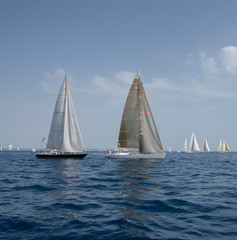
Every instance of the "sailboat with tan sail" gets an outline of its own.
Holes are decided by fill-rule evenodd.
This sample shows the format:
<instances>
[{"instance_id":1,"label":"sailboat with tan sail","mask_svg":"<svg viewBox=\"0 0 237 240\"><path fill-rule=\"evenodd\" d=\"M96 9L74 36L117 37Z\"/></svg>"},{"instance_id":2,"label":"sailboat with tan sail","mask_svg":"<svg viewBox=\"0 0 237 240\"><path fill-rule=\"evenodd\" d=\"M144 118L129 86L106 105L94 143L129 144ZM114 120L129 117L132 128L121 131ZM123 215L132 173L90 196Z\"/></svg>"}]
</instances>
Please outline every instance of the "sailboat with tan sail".
<instances>
[{"instance_id":1,"label":"sailboat with tan sail","mask_svg":"<svg viewBox=\"0 0 237 240\"><path fill-rule=\"evenodd\" d=\"M143 84L139 70L133 82L128 95L127 98L122 117L118 142L117 147L118 151L113 153L109 151L107 158L137 159L165 159L166 154L163 150L160 138L158 134L157 130L150 107L148 101Z\"/></svg>"}]
</instances>

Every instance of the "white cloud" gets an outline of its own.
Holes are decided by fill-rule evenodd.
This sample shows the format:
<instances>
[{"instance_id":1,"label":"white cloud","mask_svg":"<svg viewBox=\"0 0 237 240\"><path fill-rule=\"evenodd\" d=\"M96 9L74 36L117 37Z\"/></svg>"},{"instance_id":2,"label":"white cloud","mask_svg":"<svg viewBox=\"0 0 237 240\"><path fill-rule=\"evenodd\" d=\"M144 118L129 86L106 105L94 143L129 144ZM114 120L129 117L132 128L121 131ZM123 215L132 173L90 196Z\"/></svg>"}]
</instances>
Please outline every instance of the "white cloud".
<instances>
[{"instance_id":1,"label":"white cloud","mask_svg":"<svg viewBox=\"0 0 237 240\"><path fill-rule=\"evenodd\" d=\"M65 69L59 68L57 69L51 73L46 73L46 81L43 81L39 83L44 90L53 93L57 93L65 77L66 73Z\"/></svg>"},{"instance_id":2,"label":"white cloud","mask_svg":"<svg viewBox=\"0 0 237 240\"><path fill-rule=\"evenodd\" d=\"M115 77L119 80L127 84L131 84L133 81L136 74L135 72L119 72L115 74Z\"/></svg>"},{"instance_id":3,"label":"white cloud","mask_svg":"<svg viewBox=\"0 0 237 240\"><path fill-rule=\"evenodd\" d=\"M104 94L114 95L118 95L123 96L127 94L132 83L136 75L136 73L132 72L119 72L115 74L115 78L109 80L101 76L95 76L93 79L93 83L96 91L91 91L91 93L95 92L99 93L100 92ZM152 89L163 90L182 91L182 89L183 88L172 85L166 78L156 78L151 82L146 82L144 85L145 89Z\"/></svg>"},{"instance_id":4,"label":"white cloud","mask_svg":"<svg viewBox=\"0 0 237 240\"><path fill-rule=\"evenodd\" d=\"M152 82L144 84L147 89L152 89L163 90L167 90L178 91L178 92L182 91L182 87L180 86L178 87L171 83L168 79L164 78L155 78Z\"/></svg>"},{"instance_id":5,"label":"white cloud","mask_svg":"<svg viewBox=\"0 0 237 240\"><path fill-rule=\"evenodd\" d=\"M237 73L237 47L235 46L226 46L228 47L223 47L221 50L221 59L226 71L230 73Z\"/></svg>"},{"instance_id":6,"label":"white cloud","mask_svg":"<svg viewBox=\"0 0 237 240\"><path fill-rule=\"evenodd\" d=\"M201 85L200 83L196 81L192 81L192 85L190 89L189 88L189 92L193 95L201 96L205 97L218 98L236 98L237 96L237 92L231 91L226 91L228 90L223 91L222 89L215 89L210 85L208 86L204 84Z\"/></svg>"},{"instance_id":7,"label":"white cloud","mask_svg":"<svg viewBox=\"0 0 237 240\"><path fill-rule=\"evenodd\" d=\"M95 85L95 89L97 93L99 92L111 95L124 95L126 87L122 86L124 85L119 85L119 84L113 81L109 81L104 78L105 77L99 76L95 76L93 80L93 82Z\"/></svg>"},{"instance_id":8,"label":"white cloud","mask_svg":"<svg viewBox=\"0 0 237 240\"><path fill-rule=\"evenodd\" d=\"M218 67L217 62L213 57L207 57L206 54L207 53L201 52L199 54L200 59L203 72L203 73L208 75L211 74L217 74L219 71Z\"/></svg>"}]
</instances>

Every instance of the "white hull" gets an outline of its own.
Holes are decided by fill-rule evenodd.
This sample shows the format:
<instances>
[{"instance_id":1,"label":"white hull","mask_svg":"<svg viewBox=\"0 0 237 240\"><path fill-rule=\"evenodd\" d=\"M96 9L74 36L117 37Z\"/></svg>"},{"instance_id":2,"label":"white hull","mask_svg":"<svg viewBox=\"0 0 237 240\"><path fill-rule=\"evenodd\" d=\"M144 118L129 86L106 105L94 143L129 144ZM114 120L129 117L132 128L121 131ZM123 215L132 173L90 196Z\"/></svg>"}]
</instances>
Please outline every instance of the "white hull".
<instances>
[{"instance_id":1,"label":"white hull","mask_svg":"<svg viewBox=\"0 0 237 240\"><path fill-rule=\"evenodd\" d=\"M166 155L166 153L164 152L160 153L150 154L132 153L113 153L105 155L109 158L114 159L164 159Z\"/></svg>"}]
</instances>

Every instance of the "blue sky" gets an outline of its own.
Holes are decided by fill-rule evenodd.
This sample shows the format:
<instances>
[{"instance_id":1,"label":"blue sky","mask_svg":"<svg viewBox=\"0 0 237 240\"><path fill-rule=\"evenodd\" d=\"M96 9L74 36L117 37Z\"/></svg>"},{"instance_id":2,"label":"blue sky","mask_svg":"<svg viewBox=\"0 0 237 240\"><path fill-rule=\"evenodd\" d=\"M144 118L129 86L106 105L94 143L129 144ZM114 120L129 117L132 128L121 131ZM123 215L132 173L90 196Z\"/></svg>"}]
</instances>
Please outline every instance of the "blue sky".
<instances>
[{"instance_id":1,"label":"blue sky","mask_svg":"<svg viewBox=\"0 0 237 240\"><path fill-rule=\"evenodd\" d=\"M15 147L40 147L42 138L47 137L58 92L66 73L68 75L70 87L84 141L87 148L112 148L116 146L122 113L128 91L138 68L140 68L144 84L164 149L172 148L179 151L182 147L185 137L189 138L194 131L200 146L204 136L208 139L211 150L216 150L220 139L226 139L232 150L237 150L237 103L237 33L236 29L237 17L237 1L214 0L121 0L95 1L53 0L49 1L13 0L0 0L0 76L1 81L0 108L0 144L7 148L10 143Z\"/></svg>"}]
</instances>

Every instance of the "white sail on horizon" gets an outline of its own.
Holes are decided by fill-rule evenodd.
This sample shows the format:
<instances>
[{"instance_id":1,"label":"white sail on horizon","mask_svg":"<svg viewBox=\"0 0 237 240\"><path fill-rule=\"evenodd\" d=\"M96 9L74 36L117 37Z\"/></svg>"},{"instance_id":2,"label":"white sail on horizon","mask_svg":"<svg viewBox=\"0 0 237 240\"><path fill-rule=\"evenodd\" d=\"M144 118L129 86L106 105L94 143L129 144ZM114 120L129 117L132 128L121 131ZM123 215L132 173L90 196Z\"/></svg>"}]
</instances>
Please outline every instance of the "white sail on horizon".
<instances>
[{"instance_id":1,"label":"white sail on horizon","mask_svg":"<svg viewBox=\"0 0 237 240\"><path fill-rule=\"evenodd\" d=\"M200 149L196 138L194 133L192 133L191 137L188 151L191 152L200 152Z\"/></svg>"},{"instance_id":2,"label":"white sail on horizon","mask_svg":"<svg viewBox=\"0 0 237 240\"><path fill-rule=\"evenodd\" d=\"M226 140L223 141L223 143L222 143L222 139L220 139L220 142L218 146L217 152L223 153L230 152L230 148Z\"/></svg>"},{"instance_id":3,"label":"white sail on horizon","mask_svg":"<svg viewBox=\"0 0 237 240\"><path fill-rule=\"evenodd\" d=\"M202 146L202 152L210 152L210 149L206 138L204 138Z\"/></svg>"},{"instance_id":4,"label":"white sail on horizon","mask_svg":"<svg viewBox=\"0 0 237 240\"><path fill-rule=\"evenodd\" d=\"M183 152L187 152L188 150L188 145L187 138L185 138L183 150Z\"/></svg>"}]
</instances>

